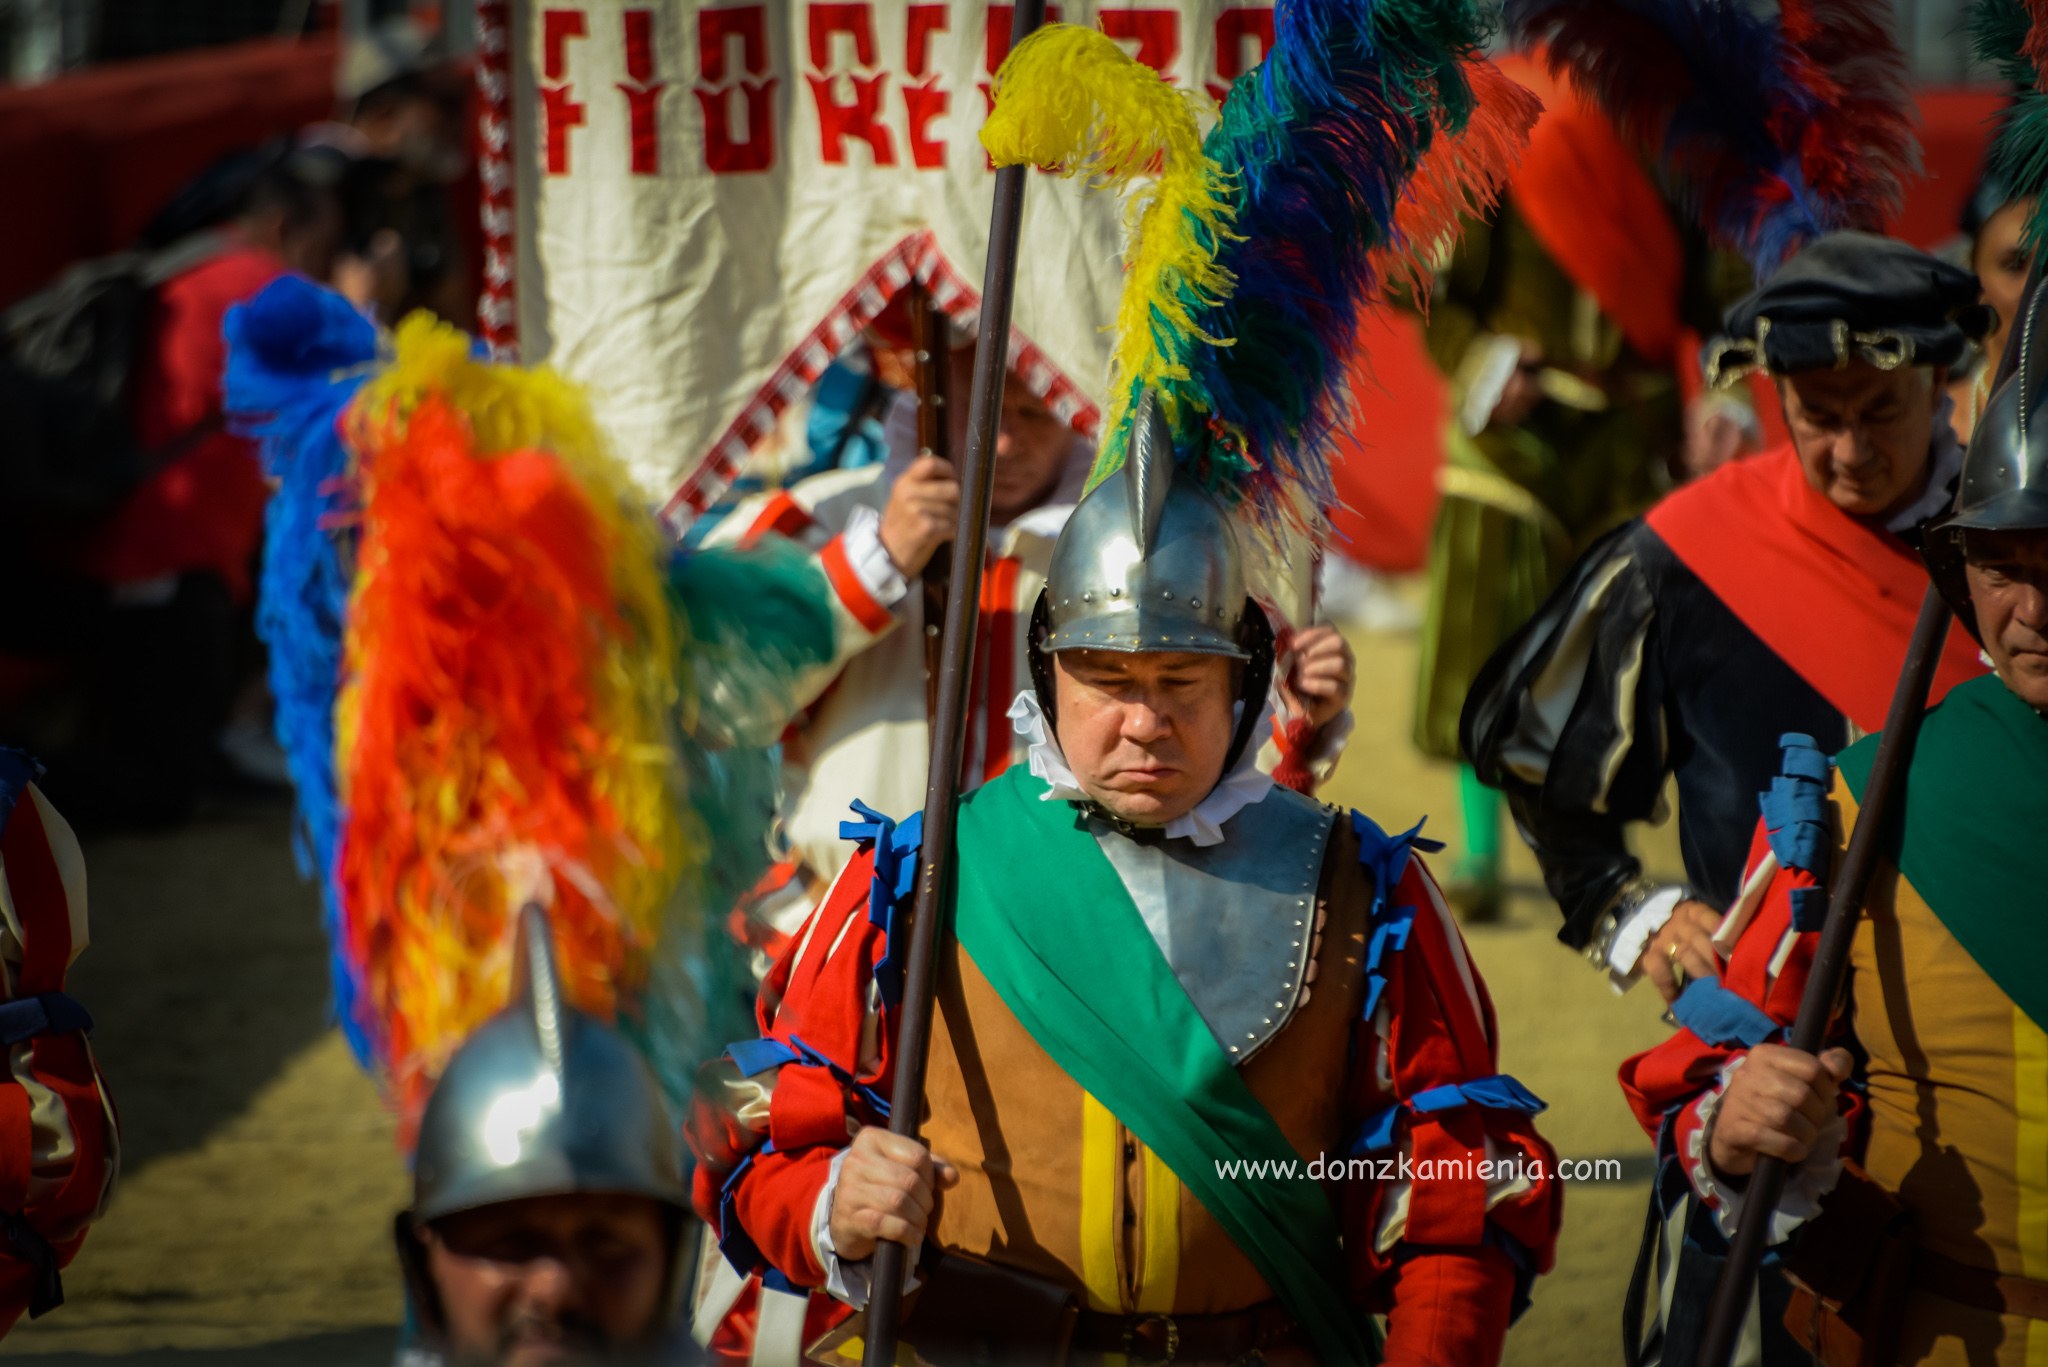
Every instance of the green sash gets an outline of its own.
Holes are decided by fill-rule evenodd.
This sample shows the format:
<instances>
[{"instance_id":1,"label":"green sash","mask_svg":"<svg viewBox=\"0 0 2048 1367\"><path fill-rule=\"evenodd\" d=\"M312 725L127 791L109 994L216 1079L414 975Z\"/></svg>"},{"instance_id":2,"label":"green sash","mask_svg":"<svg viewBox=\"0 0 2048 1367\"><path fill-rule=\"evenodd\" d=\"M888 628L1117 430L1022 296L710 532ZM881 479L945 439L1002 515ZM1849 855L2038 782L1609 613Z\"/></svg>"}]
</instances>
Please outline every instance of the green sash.
<instances>
[{"instance_id":1,"label":"green sash","mask_svg":"<svg viewBox=\"0 0 2048 1367\"><path fill-rule=\"evenodd\" d=\"M1217 1160L1271 1160L1306 1167L1263 1105L1252 1094L1182 989L1113 868L1067 803L1041 801L1044 785L1019 766L965 798L959 812L956 931L960 944L1016 1017L1053 1060L1154 1150L1257 1267L1303 1327L1325 1363L1377 1363L1377 1342L1342 1295L1344 1261L1336 1217L1321 1185L1305 1176L1226 1180L1217 1175Z\"/></svg>"},{"instance_id":2,"label":"green sash","mask_svg":"<svg viewBox=\"0 0 2048 1367\"><path fill-rule=\"evenodd\" d=\"M2048 827L2048 721L2011 693L1995 676L1984 676L1954 688L1924 720L1903 791L1895 800L1884 844L1901 872L1975 961L2034 1023L2048 1026L2048 978L2041 969L2048 956L2048 895L2043 889L2037 854ZM1879 739L1873 735L1843 751L1836 762L1853 795L1861 803Z\"/></svg>"}]
</instances>

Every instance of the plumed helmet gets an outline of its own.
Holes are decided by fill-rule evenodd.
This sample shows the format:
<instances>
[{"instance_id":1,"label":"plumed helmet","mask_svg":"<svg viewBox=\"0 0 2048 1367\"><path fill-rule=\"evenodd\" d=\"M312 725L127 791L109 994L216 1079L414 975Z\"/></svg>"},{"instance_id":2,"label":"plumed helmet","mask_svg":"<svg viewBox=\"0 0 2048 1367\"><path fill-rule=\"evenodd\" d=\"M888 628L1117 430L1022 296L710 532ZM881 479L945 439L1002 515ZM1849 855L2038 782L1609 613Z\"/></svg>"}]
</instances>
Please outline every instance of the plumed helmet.
<instances>
[{"instance_id":1,"label":"plumed helmet","mask_svg":"<svg viewBox=\"0 0 2048 1367\"><path fill-rule=\"evenodd\" d=\"M1219 503L1178 470L1170 428L1155 396L1148 391L1138 405L1124 467L1083 496L1053 547L1045 585L1034 612L1030 643L1034 683L1047 717L1055 716L1050 654L1079 649L1140 653L1180 652L1219 655L1245 662L1243 697L1246 704L1230 754L1233 763L1257 722L1273 669L1273 632L1263 610L1248 593L1245 559L1233 519Z\"/></svg>"},{"instance_id":2,"label":"plumed helmet","mask_svg":"<svg viewBox=\"0 0 2048 1367\"><path fill-rule=\"evenodd\" d=\"M1968 531L2048 531L2048 317L2044 291L2036 287L2023 306L2020 325L2009 334L2007 345L2019 347L2019 365L1994 394L1977 422L1962 465L1955 511L1928 528L1922 551L1938 589L1973 635L1978 634L1964 569L1964 544Z\"/></svg>"},{"instance_id":3,"label":"plumed helmet","mask_svg":"<svg viewBox=\"0 0 2048 1367\"><path fill-rule=\"evenodd\" d=\"M455 1212L530 1197L584 1193L631 1194L687 1208L679 1131L648 1063L618 1031L572 1007L562 995L546 914L535 904L522 911L511 1004L476 1030L454 1055L424 1109L416 1152L414 1220L431 1221Z\"/></svg>"}]
</instances>

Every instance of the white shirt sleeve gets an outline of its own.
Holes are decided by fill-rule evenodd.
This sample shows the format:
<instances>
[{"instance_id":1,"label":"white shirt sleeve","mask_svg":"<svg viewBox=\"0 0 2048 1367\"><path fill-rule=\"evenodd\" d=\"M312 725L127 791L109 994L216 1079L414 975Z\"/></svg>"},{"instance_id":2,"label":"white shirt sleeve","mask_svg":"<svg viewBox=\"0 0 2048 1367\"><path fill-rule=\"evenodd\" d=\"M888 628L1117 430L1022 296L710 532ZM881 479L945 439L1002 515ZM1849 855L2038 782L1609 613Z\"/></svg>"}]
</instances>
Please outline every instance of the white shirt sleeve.
<instances>
[{"instance_id":1,"label":"white shirt sleeve","mask_svg":"<svg viewBox=\"0 0 2048 1367\"><path fill-rule=\"evenodd\" d=\"M840 538L849 564L867 592L882 606L893 609L908 593L909 583L894 565L880 539L880 513L871 507L862 505L852 509Z\"/></svg>"}]
</instances>

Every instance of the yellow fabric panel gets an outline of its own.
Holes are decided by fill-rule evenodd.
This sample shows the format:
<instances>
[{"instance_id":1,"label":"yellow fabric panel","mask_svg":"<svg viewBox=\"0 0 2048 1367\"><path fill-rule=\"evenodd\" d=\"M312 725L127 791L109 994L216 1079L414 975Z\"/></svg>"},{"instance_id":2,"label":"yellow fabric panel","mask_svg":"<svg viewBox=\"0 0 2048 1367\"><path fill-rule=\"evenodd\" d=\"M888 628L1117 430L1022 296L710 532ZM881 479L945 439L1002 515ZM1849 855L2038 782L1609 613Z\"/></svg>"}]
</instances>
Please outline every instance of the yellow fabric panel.
<instances>
[{"instance_id":1,"label":"yellow fabric panel","mask_svg":"<svg viewBox=\"0 0 2048 1367\"><path fill-rule=\"evenodd\" d=\"M2048 1280L2048 1034L2016 1006L2012 1012L2015 1065L2015 1094L2018 1123L2017 1173L2019 1189L2018 1238L2024 1275L2037 1280ZM2029 1367L2048 1367L2048 1321L2028 1321L2025 1359Z\"/></svg>"},{"instance_id":2,"label":"yellow fabric panel","mask_svg":"<svg viewBox=\"0 0 2048 1367\"><path fill-rule=\"evenodd\" d=\"M2017 1174L2019 1190L2018 1240L2024 1276L2038 1280L2048 1280L2048 1034L2016 1006L2013 1010L2015 1099L2018 1124Z\"/></svg>"},{"instance_id":3,"label":"yellow fabric panel","mask_svg":"<svg viewBox=\"0 0 2048 1367\"><path fill-rule=\"evenodd\" d=\"M1082 1271L1089 1309L1114 1312L1122 1308L1117 1257L1119 1226L1117 1199L1119 1156L1116 1117L1092 1094L1084 1094L1081 1165L1081 1207L1079 1225Z\"/></svg>"},{"instance_id":4,"label":"yellow fabric panel","mask_svg":"<svg viewBox=\"0 0 2048 1367\"><path fill-rule=\"evenodd\" d=\"M1143 1249L1138 1282L1137 1307L1139 1311L1165 1313L1174 1310L1179 1271L1181 1183L1169 1166L1148 1147L1142 1150L1144 1193Z\"/></svg>"}]
</instances>

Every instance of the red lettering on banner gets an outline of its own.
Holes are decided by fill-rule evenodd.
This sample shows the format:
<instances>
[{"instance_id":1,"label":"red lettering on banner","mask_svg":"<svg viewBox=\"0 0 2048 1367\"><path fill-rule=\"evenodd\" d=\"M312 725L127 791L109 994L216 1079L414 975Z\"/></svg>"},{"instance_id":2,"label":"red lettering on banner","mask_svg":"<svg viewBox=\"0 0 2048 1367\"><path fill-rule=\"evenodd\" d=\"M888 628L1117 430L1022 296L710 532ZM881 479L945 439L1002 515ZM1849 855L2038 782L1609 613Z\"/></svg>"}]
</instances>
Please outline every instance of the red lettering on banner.
<instances>
[{"instance_id":1,"label":"red lettering on banner","mask_svg":"<svg viewBox=\"0 0 2048 1367\"><path fill-rule=\"evenodd\" d=\"M949 31L948 5L940 3L917 3L909 6L907 14L906 72L909 77L921 78L930 74L930 38L932 33Z\"/></svg>"},{"instance_id":2,"label":"red lettering on banner","mask_svg":"<svg viewBox=\"0 0 2048 1367\"><path fill-rule=\"evenodd\" d=\"M587 16L582 10L550 9L543 12L543 57L544 79L550 82L563 82L566 76L567 42L573 38L581 39L587 36Z\"/></svg>"},{"instance_id":3,"label":"red lettering on banner","mask_svg":"<svg viewBox=\"0 0 2048 1367\"><path fill-rule=\"evenodd\" d=\"M884 71L865 76L831 70L833 35L851 35L858 68L872 69L878 59L871 2L861 0L857 3L813 3L808 10L808 52L813 72L805 74L819 118L822 161L831 165L846 164L845 142L850 138L868 143L877 166L896 165L893 140L881 112L888 74ZM852 89L852 102L842 101L834 91L835 82L843 76Z\"/></svg>"},{"instance_id":4,"label":"red lettering on banner","mask_svg":"<svg viewBox=\"0 0 2048 1367\"><path fill-rule=\"evenodd\" d=\"M1238 77L1265 59L1275 43L1274 13L1270 8L1227 10L1215 19L1216 81L1207 83L1206 88L1210 96L1220 103L1227 97L1230 88Z\"/></svg>"},{"instance_id":5,"label":"red lettering on banner","mask_svg":"<svg viewBox=\"0 0 2048 1367\"><path fill-rule=\"evenodd\" d=\"M653 34L653 11L646 9L628 9L622 12L627 73L632 83L620 82L617 87L628 102L632 173L638 175L658 175L660 147L657 115L660 98L666 88L665 83L654 81Z\"/></svg>"},{"instance_id":6,"label":"red lettering on banner","mask_svg":"<svg viewBox=\"0 0 2048 1367\"><path fill-rule=\"evenodd\" d=\"M541 88L543 121L545 132L545 170L550 175L566 174L569 169L569 132L585 123L585 107L573 98L566 78L568 41L587 37L587 16L582 10L548 9L542 15L544 83Z\"/></svg>"},{"instance_id":7,"label":"red lettering on banner","mask_svg":"<svg viewBox=\"0 0 2048 1367\"><path fill-rule=\"evenodd\" d=\"M949 30L946 4L914 4L909 7L905 62L906 74L902 92L906 117L906 136L914 165L923 170L944 167L946 142L931 138L928 129L934 120L944 117L950 106L950 95L930 66L930 35Z\"/></svg>"},{"instance_id":8,"label":"red lettering on banner","mask_svg":"<svg viewBox=\"0 0 2048 1367\"><path fill-rule=\"evenodd\" d=\"M773 93L777 82L771 75L764 5L756 3L698 12L700 84L693 88L704 119L704 157L708 170L720 174L767 171L774 163ZM728 81L728 44L737 38L744 75ZM745 138L735 134L731 105L734 93L742 95L745 114Z\"/></svg>"},{"instance_id":9,"label":"red lettering on banner","mask_svg":"<svg viewBox=\"0 0 2048 1367\"><path fill-rule=\"evenodd\" d=\"M1126 45L1134 45L1133 55L1138 62L1153 69L1170 83L1175 79L1171 70L1180 50L1179 13L1174 10L1150 8L1104 8L1098 14L1098 25L1104 34Z\"/></svg>"}]
</instances>

